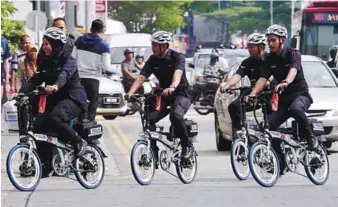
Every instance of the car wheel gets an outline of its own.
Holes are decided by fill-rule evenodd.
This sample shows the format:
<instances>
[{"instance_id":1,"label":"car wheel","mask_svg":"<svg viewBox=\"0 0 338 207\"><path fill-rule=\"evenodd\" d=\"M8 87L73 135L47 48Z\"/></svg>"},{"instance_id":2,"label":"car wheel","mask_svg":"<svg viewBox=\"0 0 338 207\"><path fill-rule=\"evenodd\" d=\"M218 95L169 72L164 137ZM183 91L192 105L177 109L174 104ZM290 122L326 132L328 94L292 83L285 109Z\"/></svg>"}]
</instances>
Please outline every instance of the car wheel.
<instances>
[{"instance_id":1,"label":"car wheel","mask_svg":"<svg viewBox=\"0 0 338 207\"><path fill-rule=\"evenodd\" d=\"M113 120L118 117L115 115L103 115L103 117L107 120Z\"/></svg>"},{"instance_id":2,"label":"car wheel","mask_svg":"<svg viewBox=\"0 0 338 207\"><path fill-rule=\"evenodd\" d=\"M217 114L215 113L214 112L215 116L215 126L216 142L217 150L220 151L229 151L231 148L232 142L228 140L227 140L223 137L221 133L219 124Z\"/></svg>"}]
</instances>

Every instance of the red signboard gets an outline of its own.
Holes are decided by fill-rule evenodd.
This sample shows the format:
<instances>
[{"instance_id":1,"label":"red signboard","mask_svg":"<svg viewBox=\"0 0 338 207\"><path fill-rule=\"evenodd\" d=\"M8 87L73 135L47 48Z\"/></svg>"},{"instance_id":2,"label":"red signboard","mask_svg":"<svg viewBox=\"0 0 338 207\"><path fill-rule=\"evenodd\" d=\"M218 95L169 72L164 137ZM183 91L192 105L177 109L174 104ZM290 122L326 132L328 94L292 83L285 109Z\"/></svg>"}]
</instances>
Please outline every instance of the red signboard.
<instances>
[{"instance_id":1,"label":"red signboard","mask_svg":"<svg viewBox=\"0 0 338 207\"><path fill-rule=\"evenodd\" d=\"M106 11L106 1L104 0L96 0L96 13L105 13Z\"/></svg>"}]
</instances>

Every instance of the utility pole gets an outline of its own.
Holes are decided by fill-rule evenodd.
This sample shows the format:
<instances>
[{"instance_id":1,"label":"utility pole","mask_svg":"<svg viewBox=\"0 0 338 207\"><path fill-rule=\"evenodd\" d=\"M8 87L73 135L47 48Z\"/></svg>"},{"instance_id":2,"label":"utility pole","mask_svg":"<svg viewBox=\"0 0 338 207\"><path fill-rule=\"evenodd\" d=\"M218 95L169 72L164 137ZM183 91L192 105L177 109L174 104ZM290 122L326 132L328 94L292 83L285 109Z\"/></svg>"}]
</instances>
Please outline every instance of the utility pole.
<instances>
[{"instance_id":1,"label":"utility pole","mask_svg":"<svg viewBox=\"0 0 338 207\"><path fill-rule=\"evenodd\" d=\"M36 15L35 19L36 18L35 22L36 26L35 25L36 31L36 42L38 46L39 48L41 44L40 37L40 31L38 31L37 26L37 21L38 23L37 17ZM39 11L41 10L40 4L40 0L37 0L36 3L36 10Z\"/></svg>"},{"instance_id":2,"label":"utility pole","mask_svg":"<svg viewBox=\"0 0 338 207\"><path fill-rule=\"evenodd\" d=\"M85 2L85 28L86 32L90 32L90 29L92 21L96 19L96 10L92 8L96 8L96 2L92 0L88 0L86 1Z\"/></svg>"},{"instance_id":3,"label":"utility pole","mask_svg":"<svg viewBox=\"0 0 338 207\"><path fill-rule=\"evenodd\" d=\"M273 0L270 0L270 25L274 24L273 23Z\"/></svg>"},{"instance_id":4,"label":"utility pole","mask_svg":"<svg viewBox=\"0 0 338 207\"><path fill-rule=\"evenodd\" d=\"M295 4L295 0L291 0L291 37L292 37L296 34L293 34L294 30L293 28L294 26L294 16Z\"/></svg>"},{"instance_id":5,"label":"utility pole","mask_svg":"<svg viewBox=\"0 0 338 207\"><path fill-rule=\"evenodd\" d=\"M74 1L66 1L65 18L66 16L67 26L68 34L73 34L75 31L75 14L74 10L75 6Z\"/></svg>"}]
</instances>

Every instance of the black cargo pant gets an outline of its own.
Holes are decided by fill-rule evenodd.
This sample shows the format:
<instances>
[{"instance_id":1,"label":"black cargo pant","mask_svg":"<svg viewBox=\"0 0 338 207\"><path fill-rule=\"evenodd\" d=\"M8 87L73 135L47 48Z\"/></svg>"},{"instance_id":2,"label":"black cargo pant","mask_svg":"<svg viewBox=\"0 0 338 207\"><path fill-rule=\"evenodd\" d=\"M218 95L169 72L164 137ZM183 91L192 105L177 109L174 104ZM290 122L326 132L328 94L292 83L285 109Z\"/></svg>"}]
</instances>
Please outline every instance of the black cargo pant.
<instances>
[{"instance_id":1,"label":"black cargo pant","mask_svg":"<svg viewBox=\"0 0 338 207\"><path fill-rule=\"evenodd\" d=\"M281 96L278 105L278 109L275 113L271 114L268 116L268 120L270 127L271 130L274 130L287 120L288 118L293 117L298 124L299 130L299 134L300 138L304 139L308 139L313 136L313 132L312 131L311 126L306 115L306 111L307 111L311 104L311 98L305 95L300 95L292 98L285 98Z\"/></svg>"},{"instance_id":2,"label":"black cargo pant","mask_svg":"<svg viewBox=\"0 0 338 207\"><path fill-rule=\"evenodd\" d=\"M243 99L244 96L249 95L251 90L245 90L247 91L242 91L244 92L240 94L240 97L233 101L228 107L228 111L230 115L232 123L233 135L234 133L234 132L241 129L241 124L240 126L241 118L241 113L246 113L244 112L247 111L252 110L252 108L249 109L247 104L243 103L242 103L245 108L245 110L242 107L242 112L241 111L241 109L240 104Z\"/></svg>"},{"instance_id":3,"label":"black cargo pant","mask_svg":"<svg viewBox=\"0 0 338 207\"><path fill-rule=\"evenodd\" d=\"M242 98L242 100L239 99L241 98L238 98L231 103L228 107L228 111L230 115L232 123L232 127L233 131L234 132L241 129L241 127L240 123L242 118L241 116L241 112L240 101L241 101L243 100L244 96L249 95L251 91L252 90L247 90L242 93L240 97ZM253 107L247 104L243 103L242 102L244 108L242 108L242 113L253 111L254 109ZM272 112L271 104L269 98L269 104L266 105L267 114L271 114ZM257 106L256 110L261 108L260 107L260 106Z\"/></svg>"},{"instance_id":4,"label":"black cargo pant","mask_svg":"<svg viewBox=\"0 0 338 207\"><path fill-rule=\"evenodd\" d=\"M34 122L34 130L43 133L50 131L56 134L60 139L65 141L69 141L73 144L76 144L80 139L80 138L75 131L70 125L70 120L74 119L79 116L82 111L79 105L70 99L67 98L62 100L55 104L52 108L48 108L46 114L37 116Z\"/></svg>"},{"instance_id":5,"label":"black cargo pant","mask_svg":"<svg viewBox=\"0 0 338 207\"><path fill-rule=\"evenodd\" d=\"M84 87L86 92L87 98L90 102L88 106L87 113L81 118L86 118L91 121L95 120L96 114L97 109L99 100L99 88L100 84L99 80L95 79L87 78L81 78L81 83Z\"/></svg>"},{"instance_id":6,"label":"black cargo pant","mask_svg":"<svg viewBox=\"0 0 338 207\"><path fill-rule=\"evenodd\" d=\"M300 95L292 98L284 97L281 96L278 105L278 110L268 116L268 122L270 126L270 130L274 130L287 120L288 118L293 117L298 124L299 130L299 134L300 138L306 140L310 139L313 135L312 129L307 117L305 113L310 106L312 101L310 97L305 95ZM280 142L277 140L273 140L272 144L279 158L281 171L283 171L285 167L284 155L280 146Z\"/></svg>"},{"instance_id":7,"label":"black cargo pant","mask_svg":"<svg viewBox=\"0 0 338 207\"><path fill-rule=\"evenodd\" d=\"M77 134L74 129L70 125L69 121L77 117L78 117L82 110L75 102L69 99L63 99L50 108L47 108L47 111L45 115L38 115L34 122L34 128L36 133L43 133L52 132L56 134L60 140L68 141L74 146L79 142L81 138ZM37 148L41 159L44 164L44 172L49 172L51 167L51 161L53 154L52 145L46 142L37 143Z\"/></svg>"},{"instance_id":8,"label":"black cargo pant","mask_svg":"<svg viewBox=\"0 0 338 207\"><path fill-rule=\"evenodd\" d=\"M153 125L165 117L170 113L170 118L169 116L170 121L174 128L174 132L177 137L180 138L182 147L183 146L188 146L190 145L188 133L186 125L185 126L184 116L187 112L188 111L191 104L191 102L189 98L185 96L181 95L174 95L176 96L162 97L161 102L161 107L159 111L154 110L156 100L151 100L152 104L151 108L152 108L149 119L150 120L150 124ZM152 147L158 148L156 146L156 142L152 142ZM169 110L168 106L170 106Z\"/></svg>"}]
</instances>

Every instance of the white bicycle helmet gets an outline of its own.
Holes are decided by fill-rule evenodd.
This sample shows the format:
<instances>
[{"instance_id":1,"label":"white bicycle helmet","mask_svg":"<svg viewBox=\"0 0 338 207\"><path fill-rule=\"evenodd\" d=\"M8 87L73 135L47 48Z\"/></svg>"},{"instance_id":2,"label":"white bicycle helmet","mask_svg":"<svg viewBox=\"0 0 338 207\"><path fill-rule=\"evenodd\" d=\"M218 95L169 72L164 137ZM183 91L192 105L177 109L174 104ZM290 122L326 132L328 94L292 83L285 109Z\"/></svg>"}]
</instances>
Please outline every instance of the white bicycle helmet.
<instances>
[{"instance_id":1,"label":"white bicycle helmet","mask_svg":"<svg viewBox=\"0 0 338 207\"><path fill-rule=\"evenodd\" d=\"M252 33L247 39L247 44L252 44L257 45L261 44L265 45L267 44L267 40L265 36L266 35L264 35L260 33Z\"/></svg>"},{"instance_id":2,"label":"white bicycle helmet","mask_svg":"<svg viewBox=\"0 0 338 207\"><path fill-rule=\"evenodd\" d=\"M213 49L210 55L211 58L218 58L219 56L218 51L214 50Z\"/></svg>"},{"instance_id":3,"label":"white bicycle helmet","mask_svg":"<svg viewBox=\"0 0 338 207\"><path fill-rule=\"evenodd\" d=\"M50 27L52 28L48 28L45 32L43 36L46 36L54 40L58 40L62 42L62 43L66 43L67 42L67 38L65 33L60 29L56 27Z\"/></svg>"},{"instance_id":4,"label":"white bicycle helmet","mask_svg":"<svg viewBox=\"0 0 338 207\"><path fill-rule=\"evenodd\" d=\"M273 34L274 35L281 37L287 38L287 29L284 27L280 25L275 24L273 25L272 25L267 29L266 34L267 35Z\"/></svg>"},{"instance_id":5,"label":"white bicycle helmet","mask_svg":"<svg viewBox=\"0 0 338 207\"><path fill-rule=\"evenodd\" d=\"M151 38L151 42L157 43L160 44L170 44L172 41L172 34L168 32L164 31L158 31L153 34L152 34Z\"/></svg>"}]
</instances>

